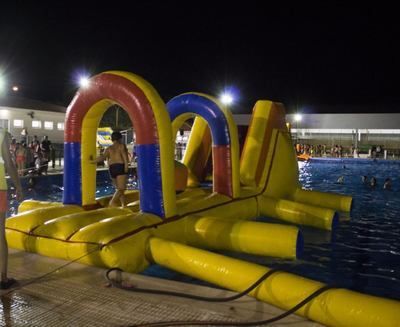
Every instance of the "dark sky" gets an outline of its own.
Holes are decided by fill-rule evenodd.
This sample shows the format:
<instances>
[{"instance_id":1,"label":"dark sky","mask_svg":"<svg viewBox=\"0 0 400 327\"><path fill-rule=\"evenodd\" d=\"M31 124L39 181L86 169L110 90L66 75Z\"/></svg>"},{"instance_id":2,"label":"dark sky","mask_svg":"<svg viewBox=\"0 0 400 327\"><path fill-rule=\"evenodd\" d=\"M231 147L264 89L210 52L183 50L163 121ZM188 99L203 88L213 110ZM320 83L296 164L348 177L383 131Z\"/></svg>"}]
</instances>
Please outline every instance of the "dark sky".
<instances>
[{"instance_id":1,"label":"dark sky","mask_svg":"<svg viewBox=\"0 0 400 327\"><path fill-rule=\"evenodd\" d=\"M344 2L321 2L317 6L298 1L296 5L243 1L238 4L218 2L211 3L196 1L177 2L171 1L127 1L130 6L117 1L109 1L104 5L83 6L83 0L79 3L63 1L10 1L8 5L0 4L0 66L10 83L21 85L19 95L68 106L76 88L73 83L74 74L81 70L93 75L111 69L131 71L147 79L158 91L165 101L183 92L195 91L218 95L225 86L235 86L240 93L239 103L233 108L238 112L249 112L257 99L269 99L282 102L290 108L296 104L300 107L306 105L318 112L351 110L352 105L362 111L380 110L388 112L400 112L399 80L400 76L400 21L394 7L379 7L378 3L358 5L349 5Z\"/></svg>"}]
</instances>

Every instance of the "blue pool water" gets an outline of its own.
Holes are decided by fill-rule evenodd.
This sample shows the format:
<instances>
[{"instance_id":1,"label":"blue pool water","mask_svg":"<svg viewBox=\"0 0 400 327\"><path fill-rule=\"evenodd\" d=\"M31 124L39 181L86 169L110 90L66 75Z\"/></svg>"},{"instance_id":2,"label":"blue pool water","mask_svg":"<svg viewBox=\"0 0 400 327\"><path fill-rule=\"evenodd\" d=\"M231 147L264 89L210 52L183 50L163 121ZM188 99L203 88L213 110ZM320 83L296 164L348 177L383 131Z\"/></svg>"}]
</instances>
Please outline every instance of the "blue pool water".
<instances>
[{"instance_id":1,"label":"blue pool water","mask_svg":"<svg viewBox=\"0 0 400 327\"><path fill-rule=\"evenodd\" d=\"M345 216L334 232L330 232L308 227L301 226L305 242L304 251L300 259L294 261L224 252L225 254L271 267L280 267L302 276L369 294L392 298L400 300L400 161L381 161L346 159L323 160L321 159L302 165L300 169L300 181L304 188L353 195L354 203L351 218ZM62 176L39 177L34 188L29 191L26 186L26 198L55 201L62 201ZM143 274L147 275L200 284L204 283L156 265L147 269ZM107 172L99 172L98 181L98 196L109 194L113 192ZM375 189L361 182L362 175L376 176L378 183ZM383 182L386 177L391 177L393 183L392 190L383 190ZM10 215L14 214L17 204L10 192ZM279 223L283 222L260 216L257 220ZM344 176L344 184L335 183L340 176ZM132 182L130 188L136 187Z\"/></svg>"},{"instance_id":2,"label":"blue pool water","mask_svg":"<svg viewBox=\"0 0 400 327\"><path fill-rule=\"evenodd\" d=\"M400 161L384 161L341 159L343 160L314 160L300 168L300 180L304 188L341 193L353 196L354 204L350 220L341 222L333 233L324 232L310 228L302 228L305 239L305 247L303 256L296 264L296 272L305 276L328 283L332 283L359 291L375 295L400 299ZM374 176L377 180L377 187L372 187L368 184L363 184L360 178L364 175L369 177ZM386 178L392 178L392 190L384 190L383 185ZM340 176L344 176L344 184L336 183Z\"/></svg>"},{"instance_id":3,"label":"blue pool water","mask_svg":"<svg viewBox=\"0 0 400 327\"><path fill-rule=\"evenodd\" d=\"M29 184L29 178L25 177L21 178L21 182L23 189L24 199L32 199L46 201L62 202L63 190L63 174L53 174L55 175L41 176L37 176L33 177L33 186ZM96 197L99 197L112 194L114 193L114 188L111 183L108 170L97 170L97 186ZM8 194L9 204L8 217L17 213L18 203L15 198L15 193L13 184L8 180L9 191ZM137 186L133 179L132 175L128 175L127 189L136 189Z\"/></svg>"}]
</instances>

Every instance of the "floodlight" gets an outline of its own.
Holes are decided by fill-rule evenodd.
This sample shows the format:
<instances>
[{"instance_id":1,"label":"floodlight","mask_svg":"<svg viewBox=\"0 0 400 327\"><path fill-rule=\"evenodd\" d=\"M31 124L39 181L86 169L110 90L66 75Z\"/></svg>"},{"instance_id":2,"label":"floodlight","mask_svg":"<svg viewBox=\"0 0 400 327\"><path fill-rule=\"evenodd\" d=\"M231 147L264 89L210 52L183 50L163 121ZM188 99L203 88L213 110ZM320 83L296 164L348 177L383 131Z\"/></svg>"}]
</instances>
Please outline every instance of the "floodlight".
<instances>
[{"instance_id":1,"label":"floodlight","mask_svg":"<svg viewBox=\"0 0 400 327\"><path fill-rule=\"evenodd\" d=\"M302 119L303 118L301 114L298 113L294 115L294 119L296 122L300 122Z\"/></svg>"},{"instance_id":2,"label":"floodlight","mask_svg":"<svg viewBox=\"0 0 400 327\"><path fill-rule=\"evenodd\" d=\"M220 100L223 104L228 105L233 103L234 101L233 95L229 93L225 92L227 93L223 93L220 97Z\"/></svg>"},{"instance_id":3,"label":"floodlight","mask_svg":"<svg viewBox=\"0 0 400 327\"><path fill-rule=\"evenodd\" d=\"M85 76L81 76L79 79L79 84L81 88L85 88L89 87L90 83L89 77Z\"/></svg>"}]
</instances>

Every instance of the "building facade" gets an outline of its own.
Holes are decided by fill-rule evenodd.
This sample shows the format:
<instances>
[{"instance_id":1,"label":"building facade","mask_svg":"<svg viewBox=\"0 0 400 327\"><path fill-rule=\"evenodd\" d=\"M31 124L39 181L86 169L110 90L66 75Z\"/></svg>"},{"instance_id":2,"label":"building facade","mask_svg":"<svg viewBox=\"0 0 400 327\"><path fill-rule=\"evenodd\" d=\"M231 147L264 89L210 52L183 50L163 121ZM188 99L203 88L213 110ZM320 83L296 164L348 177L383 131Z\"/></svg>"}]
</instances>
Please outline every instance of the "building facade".
<instances>
[{"instance_id":1,"label":"building facade","mask_svg":"<svg viewBox=\"0 0 400 327\"><path fill-rule=\"evenodd\" d=\"M328 148L338 145L346 149L352 147L357 148L360 153L368 153L375 147L380 147L387 150L389 155L393 155L397 157L400 155L400 114L394 113L376 113L360 114L355 114L288 114L285 119L289 124L294 141L303 144L314 145L324 145ZM238 126L248 126L250 121L251 115L233 115Z\"/></svg>"},{"instance_id":2,"label":"building facade","mask_svg":"<svg viewBox=\"0 0 400 327\"><path fill-rule=\"evenodd\" d=\"M301 143L306 143L315 145L323 143L332 146L336 144L346 147L353 146L359 148L363 151L374 146L380 146L389 150L396 150L400 149L400 114L394 113L369 113L367 114L317 114L287 115L287 120L290 124L292 133Z\"/></svg>"},{"instance_id":3,"label":"building facade","mask_svg":"<svg viewBox=\"0 0 400 327\"><path fill-rule=\"evenodd\" d=\"M44 135L47 135L49 139L53 143L59 143L63 144L64 140L64 122L66 111L65 107L53 105L38 101L15 97L0 97L0 127L7 129L16 140L20 142L22 129L26 129L28 133L28 142L36 135L40 141Z\"/></svg>"}]
</instances>

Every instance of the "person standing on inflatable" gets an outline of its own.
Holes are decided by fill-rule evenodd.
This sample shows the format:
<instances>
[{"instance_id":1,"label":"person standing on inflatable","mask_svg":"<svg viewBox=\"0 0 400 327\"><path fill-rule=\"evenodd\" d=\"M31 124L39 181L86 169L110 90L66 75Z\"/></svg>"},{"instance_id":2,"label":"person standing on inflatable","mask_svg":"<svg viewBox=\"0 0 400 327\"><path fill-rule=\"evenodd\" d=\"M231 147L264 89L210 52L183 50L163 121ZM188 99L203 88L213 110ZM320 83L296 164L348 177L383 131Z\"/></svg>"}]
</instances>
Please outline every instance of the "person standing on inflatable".
<instances>
[{"instance_id":1,"label":"person standing on inflatable","mask_svg":"<svg viewBox=\"0 0 400 327\"><path fill-rule=\"evenodd\" d=\"M1 272L0 289L6 289L16 282L15 279L7 277L8 260L8 247L5 235L5 224L7 209L7 184L5 176L5 172L7 172L16 188L17 196L17 201L22 201L23 197L21 184L19 178L18 173L9 151L10 145L9 139L11 135L4 130L0 128L0 143L1 147L0 158L0 270Z\"/></svg>"},{"instance_id":2,"label":"person standing on inflatable","mask_svg":"<svg viewBox=\"0 0 400 327\"><path fill-rule=\"evenodd\" d=\"M101 155L94 160L89 161L94 164L96 164L105 160L107 160L110 175L114 186L115 186L116 190L109 204L110 207L119 206L119 202L125 208L125 192L127 183L128 167L129 162L128 159L128 151L126 145L121 143L122 136L120 132L112 132L111 139L113 144L106 149L103 155Z\"/></svg>"}]
</instances>

